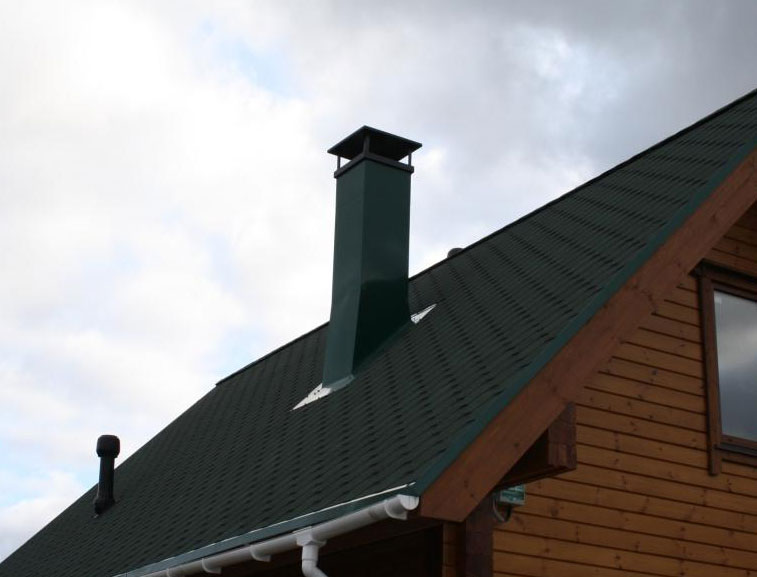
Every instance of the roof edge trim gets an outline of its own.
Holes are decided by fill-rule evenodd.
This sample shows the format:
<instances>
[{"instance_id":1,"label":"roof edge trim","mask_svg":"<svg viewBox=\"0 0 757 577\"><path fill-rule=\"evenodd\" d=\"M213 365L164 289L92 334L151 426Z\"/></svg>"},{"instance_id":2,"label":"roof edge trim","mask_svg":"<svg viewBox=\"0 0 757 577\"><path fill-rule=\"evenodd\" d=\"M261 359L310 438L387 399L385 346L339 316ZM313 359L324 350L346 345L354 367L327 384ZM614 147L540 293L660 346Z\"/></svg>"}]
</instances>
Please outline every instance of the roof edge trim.
<instances>
[{"instance_id":1,"label":"roof edge trim","mask_svg":"<svg viewBox=\"0 0 757 577\"><path fill-rule=\"evenodd\" d=\"M446 263L449 259L454 258L474 247L485 242L520 223L558 203L575 193L606 177L651 152L688 133L696 128L757 94L757 88L726 104L693 123L679 130L615 165L544 204L521 216L470 244L464 247L452 256L448 256L432 264L425 269L411 276L410 281Z\"/></svg>"},{"instance_id":2,"label":"roof edge trim","mask_svg":"<svg viewBox=\"0 0 757 577\"><path fill-rule=\"evenodd\" d=\"M312 334L326 327L330 323L326 322L319 325L297 337L271 350L255 360L250 362L217 381L215 384L216 387L222 384L276 354L302 340L308 337Z\"/></svg>"},{"instance_id":3,"label":"roof edge trim","mask_svg":"<svg viewBox=\"0 0 757 577\"><path fill-rule=\"evenodd\" d=\"M247 545L312 525L331 520L358 510L366 506L401 493L405 493L415 497L414 492L406 489L412 489L413 483L409 483L364 496L355 499L298 516L247 532L243 534L214 543L156 562L122 573L117 574L112 577L141 577L179 565L194 561L216 554Z\"/></svg>"},{"instance_id":4,"label":"roof edge trim","mask_svg":"<svg viewBox=\"0 0 757 577\"><path fill-rule=\"evenodd\" d=\"M441 456L431 461L413 486L414 495L421 496L484 430L487 426L528 384L549 362L609 300L612 296L618 292L656 251L666 242L748 156L757 149L757 139L753 139L740 147L722 167L715 172L707 182L692 197L688 202L675 212L671 218L628 262L596 296L568 324L564 330L537 355L533 362L513 376L505 391L494 399L474 416L474 420L459 433Z\"/></svg>"}]
</instances>

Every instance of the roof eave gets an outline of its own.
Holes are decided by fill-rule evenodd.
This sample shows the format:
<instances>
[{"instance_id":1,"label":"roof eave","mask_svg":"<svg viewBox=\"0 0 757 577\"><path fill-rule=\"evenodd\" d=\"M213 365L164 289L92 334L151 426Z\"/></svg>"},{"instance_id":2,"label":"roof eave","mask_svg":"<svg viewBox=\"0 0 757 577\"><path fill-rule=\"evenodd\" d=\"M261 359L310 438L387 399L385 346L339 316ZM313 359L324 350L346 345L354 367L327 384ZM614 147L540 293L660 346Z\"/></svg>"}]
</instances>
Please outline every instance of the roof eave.
<instances>
[{"instance_id":1,"label":"roof eave","mask_svg":"<svg viewBox=\"0 0 757 577\"><path fill-rule=\"evenodd\" d=\"M294 517L290 519L255 529L246 533L217 542L153 563L114 575L113 577L144 577L206 558L264 541L314 525L330 521L355 512L383 500L402 494L416 496L412 490L413 484L409 483L318 510Z\"/></svg>"}]
</instances>

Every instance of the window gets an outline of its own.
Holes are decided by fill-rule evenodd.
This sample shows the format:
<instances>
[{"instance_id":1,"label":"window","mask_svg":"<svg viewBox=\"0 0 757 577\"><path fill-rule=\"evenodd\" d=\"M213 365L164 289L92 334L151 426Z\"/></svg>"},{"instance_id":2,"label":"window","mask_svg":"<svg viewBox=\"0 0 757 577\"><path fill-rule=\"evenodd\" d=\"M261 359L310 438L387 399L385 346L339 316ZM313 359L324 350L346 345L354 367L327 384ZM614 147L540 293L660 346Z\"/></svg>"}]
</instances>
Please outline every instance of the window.
<instances>
[{"instance_id":1,"label":"window","mask_svg":"<svg viewBox=\"0 0 757 577\"><path fill-rule=\"evenodd\" d=\"M722 460L734 461L757 466L757 280L735 273L709 266L703 266L701 271L700 286L707 389L710 456L710 473L715 474L719 473Z\"/></svg>"}]
</instances>

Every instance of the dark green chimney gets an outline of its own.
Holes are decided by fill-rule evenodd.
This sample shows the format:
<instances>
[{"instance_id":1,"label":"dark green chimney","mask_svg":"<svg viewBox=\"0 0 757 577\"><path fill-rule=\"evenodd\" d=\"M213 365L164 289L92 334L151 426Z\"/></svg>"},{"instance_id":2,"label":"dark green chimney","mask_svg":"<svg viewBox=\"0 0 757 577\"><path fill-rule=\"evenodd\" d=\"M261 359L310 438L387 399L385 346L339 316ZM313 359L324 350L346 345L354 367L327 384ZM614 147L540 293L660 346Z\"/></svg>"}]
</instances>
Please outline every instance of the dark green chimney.
<instances>
[{"instance_id":1,"label":"dark green chimney","mask_svg":"<svg viewBox=\"0 0 757 577\"><path fill-rule=\"evenodd\" d=\"M327 151L338 157L336 173L337 187L335 241L331 312L323 377L323 385L333 389L348 384L365 360L411 320L407 302L410 194L412 154L421 144L372 128L364 126ZM342 166L341 159L348 159L348 163ZM407 156L407 163L399 162Z\"/></svg>"}]
</instances>

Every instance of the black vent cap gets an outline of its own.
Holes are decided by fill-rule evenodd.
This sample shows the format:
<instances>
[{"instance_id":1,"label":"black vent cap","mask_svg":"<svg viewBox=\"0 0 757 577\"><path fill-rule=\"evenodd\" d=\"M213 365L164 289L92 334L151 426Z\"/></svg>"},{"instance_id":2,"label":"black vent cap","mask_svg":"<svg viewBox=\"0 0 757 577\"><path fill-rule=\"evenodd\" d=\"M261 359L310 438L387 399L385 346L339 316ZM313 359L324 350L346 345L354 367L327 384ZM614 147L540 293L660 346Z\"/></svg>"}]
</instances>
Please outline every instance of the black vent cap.
<instances>
[{"instance_id":1,"label":"black vent cap","mask_svg":"<svg viewBox=\"0 0 757 577\"><path fill-rule=\"evenodd\" d=\"M367 126L363 126L326 151L336 156L350 160L365 152L392 160L399 161L421 147L420 143Z\"/></svg>"},{"instance_id":2,"label":"black vent cap","mask_svg":"<svg viewBox=\"0 0 757 577\"><path fill-rule=\"evenodd\" d=\"M120 441L118 437L114 435L101 435L97 441L96 450L98 457L112 457L114 458L118 456L120 452Z\"/></svg>"}]
</instances>

